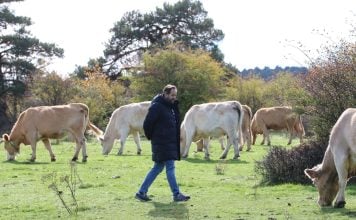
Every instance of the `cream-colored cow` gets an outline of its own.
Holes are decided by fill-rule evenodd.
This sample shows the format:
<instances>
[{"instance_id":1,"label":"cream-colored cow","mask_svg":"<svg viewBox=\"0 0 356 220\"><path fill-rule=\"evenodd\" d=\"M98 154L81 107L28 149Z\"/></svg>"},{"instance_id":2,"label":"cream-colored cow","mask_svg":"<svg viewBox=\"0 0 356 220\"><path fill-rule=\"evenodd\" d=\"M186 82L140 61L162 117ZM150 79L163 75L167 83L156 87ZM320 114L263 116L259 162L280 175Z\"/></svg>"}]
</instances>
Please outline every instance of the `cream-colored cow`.
<instances>
[{"instance_id":1,"label":"cream-colored cow","mask_svg":"<svg viewBox=\"0 0 356 220\"><path fill-rule=\"evenodd\" d=\"M252 112L250 107L246 105L240 105L242 106L243 114L243 119L240 131L241 131L240 146L239 150L242 151L244 145L246 144L247 146L247 151L251 151L251 128ZM203 151L203 148L207 148L210 142L210 138L204 138L206 139L201 139L196 142L195 142L197 146L197 151L199 152ZM219 138L219 142L222 150L226 149L225 148L225 138L224 136Z\"/></svg>"},{"instance_id":2,"label":"cream-colored cow","mask_svg":"<svg viewBox=\"0 0 356 220\"><path fill-rule=\"evenodd\" d=\"M148 109L151 104L150 100L145 102L133 103L119 107L113 112L104 134L100 139L102 147L102 152L105 156L110 153L113 147L115 139L120 139L120 148L117 155L122 155L124 148L126 140L129 134L132 134L137 147L137 154L140 154L142 150L140 143L140 133L143 133L143 122L148 112Z\"/></svg>"},{"instance_id":3,"label":"cream-colored cow","mask_svg":"<svg viewBox=\"0 0 356 220\"><path fill-rule=\"evenodd\" d=\"M191 143L200 139L209 139L209 137L219 137L227 135L229 141L223 153L220 158L225 159L231 145L233 145L235 150L234 159L239 158L239 130L241 127L243 115L241 104L236 101L228 101L224 102L218 102L201 104L192 106L187 112L181 125L181 140L180 144L182 157L187 157ZM205 150L205 158L209 159L209 152L207 147Z\"/></svg>"},{"instance_id":4,"label":"cream-colored cow","mask_svg":"<svg viewBox=\"0 0 356 220\"><path fill-rule=\"evenodd\" d=\"M320 206L330 206L335 198L336 197L334 205L335 207L340 208L344 207L346 203L345 200L345 191L348 179L351 177L356 175L356 108L349 108L343 112L333 127L331 132L328 146L324 155L322 163L311 169L305 169L305 173L313 182L317 188L319 193L319 198L318 202Z\"/></svg>"}]
</instances>

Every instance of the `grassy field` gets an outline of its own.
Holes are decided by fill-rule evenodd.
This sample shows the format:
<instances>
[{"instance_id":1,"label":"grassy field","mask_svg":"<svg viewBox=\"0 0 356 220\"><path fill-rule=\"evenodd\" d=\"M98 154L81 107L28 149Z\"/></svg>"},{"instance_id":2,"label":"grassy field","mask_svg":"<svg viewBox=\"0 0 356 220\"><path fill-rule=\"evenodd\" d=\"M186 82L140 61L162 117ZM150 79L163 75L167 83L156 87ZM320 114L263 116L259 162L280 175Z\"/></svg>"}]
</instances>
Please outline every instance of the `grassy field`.
<instances>
[{"instance_id":1,"label":"grassy field","mask_svg":"<svg viewBox=\"0 0 356 220\"><path fill-rule=\"evenodd\" d=\"M316 203L318 193L312 185L285 184L273 186L259 186L260 177L254 171L255 161L261 159L266 153L268 146L253 145L250 152L243 151L239 160L232 160L233 154L232 148L225 162L218 159L221 152L218 141L212 141L211 154L211 161L206 161L202 152L193 153L195 146L191 148L189 158L176 163L176 175L182 192L191 195L192 199L184 203L178 203L172 202L172 196L164 172L159 176L150 189L149 194L153 200L146 203L140 202L134 199L134 195L142 182L147 172L152 166L150 147L149 141L143 140L143 153L140 157L136 155L136 148L133 141L129 138L123 156L116 156L118 149L118 142L109 156L101 156L101 145L95 140L88 142L88 163L77 162L72 171L68 161L72 158L75 144L68 142L62 142L58 145L52 145L57 158L57 162L50 162L49 156L42 143L39 142L37 159L35 163L26 162L30 157L30 147L22 146L21 153L15 162L5 161L5 151L0 170L0 219L151 219L300 219L350 219L356 217L356 186L347 186L346 201L346 208L342 209L326 208L320 209ZM77 182L69 181L77 187L75 195L78 205L78 212L76 216L70 216L51 186L51 175L56 174L57 186L67 205L73 210L70 191L61 180L76 173ZM271 140L272 144L285 145L287 141L286 137L274 135ZM216 172L222 170L222 175ZM293 143L297 142L296 138Z\"/></svg>"}]
</instances>

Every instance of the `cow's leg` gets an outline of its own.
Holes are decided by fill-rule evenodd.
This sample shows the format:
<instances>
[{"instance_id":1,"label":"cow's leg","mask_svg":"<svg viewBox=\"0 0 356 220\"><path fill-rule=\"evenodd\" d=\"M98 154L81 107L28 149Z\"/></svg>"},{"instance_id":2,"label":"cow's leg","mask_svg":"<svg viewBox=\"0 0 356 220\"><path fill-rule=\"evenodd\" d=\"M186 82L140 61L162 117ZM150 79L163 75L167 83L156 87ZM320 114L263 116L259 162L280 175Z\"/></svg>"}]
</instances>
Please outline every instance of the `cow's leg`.
<instances>
[{"instance_id":1,"label":"cow's leg","mask_svg":"<svg viewBox=\"0 0 356 220\"><path fill-rule=\"evenodd\" d=\"M82 162L86 162L87 161L87 157L86 146L86 140L84 135L82 134L73 134L73 137L75 137L76 144L76 148L74 156L73 155L72 161L77 161L78 159L79 153L82 148L82 153L83 159L82 157Z\"/></svg>"},{"instance_id":2,"label":"cow's leg","mask_svg":"<svg viewBox=\"0 0 356 220\"><path fill-rule=\"evenodd\" d=\"M245 144L246 143L244 143L246 139L245 138L245 134L243 133L239 133L243 135L244 135L243 140L239 148L239 151L242 151Z\"/></svg>"},{"instance_id":3,"label":"cow's leg","mask_svg":"<svg viewBox=\"0 0 356 220\"><path fill-rule=\"evenodd\" d=\"M267 139L267 144L268 146L271 145L269 134L269 132L266 126L263 126L263 140L261 144L262 146L265 142L265 139Z\"/></svg>"},{"instance_id":4,"label":"cow's leg","mask_svg":"<svg viewBox=\"0 0 356 220\"><path fill-rule=\"evenodd\" d=\"M238 147L239 139L237 139L241 137L235 137L234 139L233 137L232 143L234 147L234 155L233 159L238 159L239 156L240 158L239 151L239 145Z\"/></svg>"},{"instance_id":5,"label":"cow's leg","mask_svg":"<svg viewBox=\"0 0 356 220\"><path fill-rule=\"evenodd\" d=\"M237 159L239 156L238 140L235 134L234 136L232 133L228 133L227 136L228 136L228 140L227 145L223 153L220 158L221 159L225 159L232 144L233 146L234 144L234 155L233 159Z\"/></svg>"},{"instance_id":6,"label":"cow's leg","mask_svg":"<svg viewBox=\"0 0 356 220\"><path fill-rule=\"evenodd\" d=\"M80 144L82 147L82 162L87 162L88 154L87 156L86 145L86 140L84 136L81 138Z\"/></svg>"},{"instance_id":7,"label":"cow's leg","mask_svg":"<svg viewBox=\"0 0 356 220\"><path fill-rule=\"evenodd\" d=\"M251 135L248 131L245 137L246 142L247 146L247 151L250 151L251 149Z\"/></svg>"},{"instance_id":8,"label":"cow's leg","mask_svg":"<svg viewBox=\"0 0 356 220\"><path fill-rule=\"evenodd\" d=\"M226 159L226 157L231 145L231 141L229 141L231 140L227 141L227 145L226 145L225 149L220 157L220 159Z\"/></svg>"},{"instance_id":9,"label":"cow's leg","mask_svg":"<svg viewBox=\"0 0 356 220\"><path fill-rule=\"evenodd\" d=\"M31 145L32 153L30 161L33 162L35 162L36 158L36 141L31 141Z\"/></svg>"},{"instance_id":10,"label":"cow's leg","mask_svg":"<svg viewBox=\"0 0 356 220\"><path fill-rule=\"evenodd\" d=\"M191 142L192 144L192 139L193 139L192 135L187 135L186 138L186 142L182 144L185 144L184 153L183 151L182 158L186 158L188 157L188 153L190 148ZM203 144L204 146L204 143Z\"/></svg>"},{"instance_id":11,"label":"cow's leg","mask_svg":"<svg viewBox=\"0 0 356 220\"><path fill-rule=\"evenodd\" d=\"M195 142L196 144L196 148L197 146L196 151L199 152L203 152L204 145L203 140L203 139L198 140L200 141Z\"/></svg>"},{"instance_id":12,"label":"cow's leg","mask_svg":"<svg viewBox=\"0 0 356 220\"><path fill-rule=\"evenodd\" d=\"M142 151L140 143L140 137L139 132L135 132L133 135L135 144L136 144L137 148L137 155L141 155L141 151Z\"/></svg>"},{"instance_id":13,"label":"cow's leg","mask_svg":"<svg viewBox=\"0 0 356 220\"><path fill-rule=\"evenodd\" d=\"M56 159L51 147L51 145L49 139L43 139L42 141L44 144L50 155L51 159L52 162L56 161Z\"/></svg>"},{"instance_id":14,"label":"cow's leg","mask_svg":"<svg viewBox=\"0 0 356 220\"><path fill-rule=\"evenodd\" d=\"M290 145L292 143L293 135L293 131L290 131L290 135L289 140L287 144L288 145Z\"/></svg>"},{"instance_id":15,"label":"cow's leg","mask_svg":"<svg viewBox=\"0 0 356 220\"><path fill-rule=\"evenodd\" d=\"M337 193L335 202L334 207L339 208L343 208L345 205L346 204L345 199L345 188L346 190L348 171L347 166L348 160L347 155L345 152L342 156L334 157L335 165L338 174L339 182L339 188L338 193Z\"/></svg>"},{"instance_id":16,"label":"cow's leg","mask_svg":"<svg viewBox=\"0 0 356 220\"><path fill-rule=\"evenodd\" d=\"M219 141L221 146L221 150L225 150L225 145L224 147L225 143L224 145L224 138L226 137L222 136L219 138Z\"/></svg>"},{"instance_id":17,"label":"cow's leg","mask_svg":"<svg viewBox=\"0 0 356 220\"><path fill-rule=\"evenodd\" d=\"M118 152L117 155L122 155L124 150L126 140L129 134L129 131L120 130L119 137L120 135L120 147Z\"/></svg>"},{"instance_id":18,"label":"cow's leg","mask_svg":"<svg viewBox=\"0 0 356 220\"><path fill-rule=\"evenodd\" d=\"M210 141L210 137L206 138L201 139L203 140L203 145L205 153L205 159L208 160L210 159L209 149Z\"/></svg>"},{"instance_id":19,"label":"cow's leg","mask_svg":"<svg viewBox=\"0 0 356 220\"><path fill-rule=\"evenodd\" d=\"M257 136L257 134L255 133L252 134L253 140L252 141L252 145L255 145L256 140Z\"/></svg>"},{"instance_id":20,"label":"cow's leg","mask_svg":"<svg viewBox=\"0 0 356 220\"><path fill-rule=\"evenodd\" d=\"M300 143L301 145L303 142L303 132L299 132L298 135L299 135Z\"/></svg>"}]
</instances>

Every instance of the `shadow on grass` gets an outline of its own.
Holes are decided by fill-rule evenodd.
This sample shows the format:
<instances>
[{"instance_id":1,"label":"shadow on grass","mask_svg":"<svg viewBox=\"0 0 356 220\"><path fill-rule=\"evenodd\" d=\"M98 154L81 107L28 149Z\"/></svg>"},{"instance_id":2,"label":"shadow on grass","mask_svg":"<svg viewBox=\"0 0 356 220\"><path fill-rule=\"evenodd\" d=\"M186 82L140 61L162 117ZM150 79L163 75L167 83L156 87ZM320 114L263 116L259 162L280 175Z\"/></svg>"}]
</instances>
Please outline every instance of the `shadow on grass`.
<instances>
[{"instance_id":1,"label":"shadow on grass","mask_svg":"<svg viewBox=\"0 0 356 220\"><path fill-rule=\"evenodd\" d=\"M154 218L162 218L162 217L167 219L171 218L176 219L189 219L189 211L187 207L186 208L186 203L178 203L174 202L168 203L167 204L158 202L153 202L154 208L148 212L148 215L152 216Z\"/></svg>"},{"instance_id":2,"label":"shadow on grass","mask_svg":"<svg viewBox=\"0 0 356 220\"><path fill-rule=\"evenodd\" d=\"M327 207L325 207L320 209L323 214L339 213L341 215L349 217L351 219L355 219L356 217L356 211L352 211L346 208L334 208L331 206Z\"/></svg>"},{"instance_id":3,"label":"shadow on grass","mask_svg":"<svg viewBox=\"0 0 356 220\"><path fill-rule=\"evenodd\" d=\"M50 162L39 162L23 161L10 160L12 161L5 160L7 161L3 161L3 163L17 164L21 164L22 166L22 164L37 165L50 164Z\"/></svg>"},{"instance_id":4,"label":"shadow on grass","mask_svg":"<svg viewBox=\"0 0 356 220\"><path fill-rule=\"evenodd\" d=\"M219 163L223 161L227 164L247 164L250 162L244 161L246 160L236 159L225 159L227 160L215 159L216 160L212 159L208 160L197 158L188 158L190 157L182 159L180 160L185 161L192 163L199 163L212 164Z\"/></svg>"}]
</instances>

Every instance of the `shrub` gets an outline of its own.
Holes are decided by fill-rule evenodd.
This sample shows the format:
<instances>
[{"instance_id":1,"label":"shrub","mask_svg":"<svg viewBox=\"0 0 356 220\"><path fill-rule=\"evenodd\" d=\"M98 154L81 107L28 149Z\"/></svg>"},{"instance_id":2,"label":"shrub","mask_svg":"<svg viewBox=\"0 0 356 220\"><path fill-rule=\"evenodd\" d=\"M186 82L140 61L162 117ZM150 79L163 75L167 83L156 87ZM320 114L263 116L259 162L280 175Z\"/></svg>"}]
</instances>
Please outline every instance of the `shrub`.
<instances>
[{"instance_id":1,"label":"shrub","mask_svg":"<svg viewBox=\"0 0 356 220\"><path fill-rule=\"evenodd\" d=\"M283 147L272 146L267 154L261 161L257 161L255 167L256 172L262 175L262 183L265 184L292 183L310 183L310 180L306 177L304 173L304 169L312 167L322 162L323 157L328 143L318 142L309 142L292 149L287 149Z\"/></svg>"}]
</instances>

